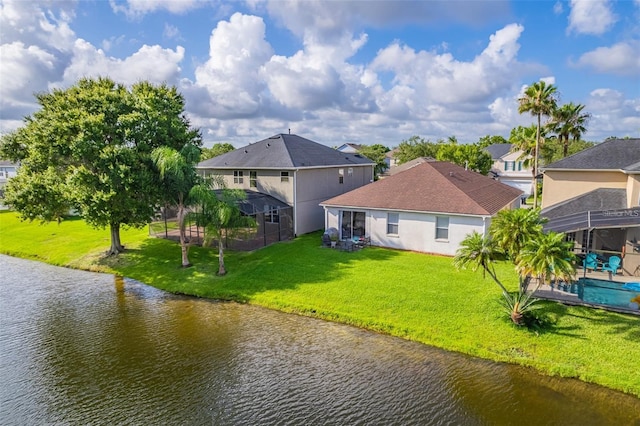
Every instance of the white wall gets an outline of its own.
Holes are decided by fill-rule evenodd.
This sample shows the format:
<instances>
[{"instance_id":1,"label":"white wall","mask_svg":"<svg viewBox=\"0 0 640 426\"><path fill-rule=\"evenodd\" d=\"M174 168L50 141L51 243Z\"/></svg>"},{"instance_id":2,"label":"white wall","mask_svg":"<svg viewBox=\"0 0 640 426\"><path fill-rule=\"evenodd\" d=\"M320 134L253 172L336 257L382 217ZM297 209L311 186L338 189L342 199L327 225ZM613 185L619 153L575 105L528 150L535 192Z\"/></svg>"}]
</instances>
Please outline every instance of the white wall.
<instances>
[{"instance_id":1,"label":"white wall","mask_svg":"<svg viewBox=\"0 0 640 426\"><path fill-rule=\"evenodd\" d=\"M436 229L436 215L424 213L406 212L399 212L399 218L398 235L387 235L387 211L359 209L345 209L343 210L366 211L366 233L371 239L371 244L377 246L430 253L434 253L453 256L466 236L473 231L484 233L490 223L491 217L484 218L476 216L449 216L449 237L446 241L435 239ZM325 211L326 228L333 227L341 229L339 221L343 209L327 207Z\"/></svg>"}]
</instances>

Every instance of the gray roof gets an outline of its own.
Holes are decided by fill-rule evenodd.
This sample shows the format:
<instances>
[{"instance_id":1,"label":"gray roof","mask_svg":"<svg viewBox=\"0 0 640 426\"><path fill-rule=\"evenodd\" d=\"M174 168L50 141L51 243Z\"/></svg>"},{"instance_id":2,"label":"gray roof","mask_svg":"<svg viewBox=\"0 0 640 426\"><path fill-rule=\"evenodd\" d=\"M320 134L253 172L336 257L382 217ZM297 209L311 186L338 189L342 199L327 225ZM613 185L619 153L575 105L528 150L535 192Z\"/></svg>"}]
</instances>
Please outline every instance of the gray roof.
<instances>
[{"instance_id":1,"label":"gray roof","mask_svg":"<svg viewBox=\"0 0 640 426\"><path fill-rule=\"evenodd\" d=\"M600 188L572 198L560 203L554 205L541 211L541 216L551 219L557 218L583 212L608 210L625 209L627 206L626 190L615 188Z\"/></svg>"},{"instance_id":2,"label":"gray roof","mask_svg":"<svg viewBox=\"0 0 640 426\"><path fill-rule=\"evenodd\" d=\"M622 170L628 172L640 172L640 139L610 139L595 145L589 148L543 167L542 170L551 170L555 169L570 170Z\"/></svg>"},{"instance_id":3,"label":"gray roof","mask_svg":"<svg viewBox=\"0 0 640 426\"><path fill-rule=\"evenodd\" d=\"M263 169L291 169L317 167L356 166L361 165L375 165L372 161L358 154L343 153L332 148L296 135L288 134L279 134L224 154L201 162L196 167L200 169L244 169L248 168Z\"/></svg>"},{"instance_id":4,"label":"gray roof","mask_svg":"<svg viewBox=\"0 0 640 426\"><path fill-rule=\"evenodd\" d=\"M498 144L493 144L486 147L485 149L491 156L495 160L501 158L506 155L511 151L513 145L508 143L500 143Z\"/></svg>"}]
</instances>

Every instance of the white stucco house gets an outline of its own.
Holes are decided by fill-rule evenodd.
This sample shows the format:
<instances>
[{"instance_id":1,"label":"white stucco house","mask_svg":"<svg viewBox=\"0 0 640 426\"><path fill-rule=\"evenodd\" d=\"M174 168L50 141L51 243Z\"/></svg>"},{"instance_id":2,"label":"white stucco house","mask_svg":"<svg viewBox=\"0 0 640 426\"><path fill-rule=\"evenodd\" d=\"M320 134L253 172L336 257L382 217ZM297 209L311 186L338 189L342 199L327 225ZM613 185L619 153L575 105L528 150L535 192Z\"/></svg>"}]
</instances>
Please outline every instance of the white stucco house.
<instances>
[{"instance_id":1,"label":"white stucco house","mask_svg":"<svg viewBox=\"0 0 640 426\"><path fill-rule=\"evenodd\" d=\"M486 233L493 217L499 210L519 208L522 191L480 174L448 162L425 161L405 170L365 186L327 200L320 204L325 210L325 229L333 227L339 230L341 239L350 239L356 237L369 237L372 245L384 247L447 255L454 255L464 238L473 231Z\"/></svg>"},{"instance_id":2,"label":"white stucco house","mask_svg":"<svg viewBox=\"0 0 640 426\"><path fill-rule=\"evenodd\" d=\"M532 167L524 165L523 150L514 150L513 144L505 143L500 144L495 144L488 146L485 150L492 156L493 164L490 172L498 181L523 191L523 197L530 197L533 193L533 176Z\"/></svg>"}]
</instances>

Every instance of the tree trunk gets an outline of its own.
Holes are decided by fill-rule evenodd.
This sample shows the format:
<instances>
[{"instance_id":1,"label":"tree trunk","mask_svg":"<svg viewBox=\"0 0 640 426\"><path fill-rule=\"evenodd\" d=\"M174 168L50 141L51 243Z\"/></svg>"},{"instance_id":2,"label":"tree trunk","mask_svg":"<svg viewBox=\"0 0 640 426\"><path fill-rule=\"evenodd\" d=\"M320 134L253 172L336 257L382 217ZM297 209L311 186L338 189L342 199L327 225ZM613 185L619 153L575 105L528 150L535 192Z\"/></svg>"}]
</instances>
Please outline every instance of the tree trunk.
<instances>
[{"instance_id":1,"label":"tree trunk","mask_svg":"<svg viewBox=\"0 0 640 426\"><path fill-rule=\"evenodd\" d=\"M540 140L541 114L538 112L537 119L536 144L535 147L534 164L533 173L534 175L533 180L534 202L534 209L538 207L537 200L538 202L537 189L538 160L539 154Z\"/></svg>"},{"instance_id":2,"label":"tree trunk","mask_svg":"<svg viewBox=\"0 0 640 426\"><path fill-rule=\"evenodd\" d=\"M219 261L219 269L217 275L221 276L226 274L226 271L224 263L224 253L223 244L222 233L223 232L219 231L218 243Z\"/></svg>"},{"instance_id":3,"label":"tree trunk","mask_svg":"<svg viewBox=\"0 0 640 426\"><path fill-rule=\"evenodd\" d=\"M124 246L121 245L119 232L120 230L120 223L111 223L110 226L111 246L107 253L107 255L111 256L115 256L124 251Z\"/></svg>"},{"instance_id":4,"label":"tree trunk","mask_svg":"<svg viewBox=\"0 0 640 426\"><path fill-rule=\"evenodd\" d=\"M190 267L191 265L188 258L188 243L186 238L185 219L186 212L185 211L184 205L180 204L178 207L177 217L179 228L179 234L181 250L182 260L182 267L185 268Z\"/></svg>"}]
</instances>

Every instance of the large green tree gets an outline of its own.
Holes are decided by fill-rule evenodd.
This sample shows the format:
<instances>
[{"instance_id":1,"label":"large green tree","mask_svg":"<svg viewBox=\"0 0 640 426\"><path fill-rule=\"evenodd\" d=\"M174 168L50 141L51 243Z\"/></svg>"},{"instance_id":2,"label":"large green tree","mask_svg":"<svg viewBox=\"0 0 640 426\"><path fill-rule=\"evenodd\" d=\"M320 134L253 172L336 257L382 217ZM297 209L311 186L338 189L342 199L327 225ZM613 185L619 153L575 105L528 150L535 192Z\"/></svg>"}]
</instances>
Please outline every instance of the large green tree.
<instances>
[{"instance_id":1,"label":"large green tree","mask_svg":"<svg viewBox=\"0 0 640 426\"><path fill-rule=\"evenodd\" d=\"M372 145L362 145L358 153L375 162L374 171L374 177L377 181L379 175L383 173L387 169L387 164L385 161L386 155L390 150L389 148L381 144L374 144Z\"/></svg>"},{"instance_id":2,"label":"large green tree","mask_svg":"<svg viewBox=\"0 0 640 426\"><path fill-rule=\"evenodd\" d=\"M541 120L543 115L550 116L557 107L557 89L555 85L545 83L544 81L538 81L527 87L524 92L523 96L518 99L519 103L519 113L523 113L528 112L537 118L537 126L536 143L533 172L534 176L534 188L536 188L536 181L538 170L538 161L542 123ZM537 191L534 191L534 208L537 207Z\"/></svg>"},{"instance_id":3,"label":"large green tree","mask_svg":"<svg viewBox=\"0 0 640 426\"><path fill-rule=\"evenodd\" d=\"M116 254L124 250L120 240L120 226L142 227L149 222L161 199L161 185L157 184L158 174L151 158L152 150L163 145L179 150L187 143L201 144L199 132L192 129L184 115L184 100L174 87L141 82L128 88L107 78L92 79L84 78L68 89L58 89L35 95L40 109L24 120L24 125L11 134L2 138L0 153L4 157L21 163L20 178L7 183L5 202L16 209L26 219L52 220L61 216L60 203L77 211L90 225L100 228L110 227L111 244L108 254ZM53 180L52 172L58 174L49 191L42 187L43 179ZM32 204L20 199L26 193L36 194Z\"/></svg>"},{"instance_id":4,"label":"large green tree","mask_svg":"<svg viewBox=\"0 0 640 426\"><path fill-rule=\"evenodd\" d=\"M440 161L448 161L485 175L490 171L493 164L492 156L483 148L478 144L460 144L450 138L448 143L444 143L438 144L438 151L435 158Z\"/></svg>"},{"instance_id":5,"label":"large green tree","mask_svg":"<svg viewBox=\"0 0 640 426\"><path fill-rule=\"evenodd\" d=\"M231 151L235 150L235 148L232 144L228 143L216 143L210 148L201 148L201 161L216 157Z\"/></svg>"},{"instance_id":6,"label":"large green tree","mask_svg":"<svg viewBox=\"0 0 640 426\"><path fill-rule=\"evenodd\" d=\"M200 150L194 143L188 143L179 151L166 146L157 148L152 151L152 158L158 168L163 188L162 193L164 203L168 206L175 206L177 210L177 221L179 232L179 238L181 249L182 267L189 267L188 251L189 245L186 237L185 220L187 213L187 209L192 202L189 196L190 191L195 185L199 184L201 179L197 172L195 167L199 160Z\"/></svg>"},{"instance_id":7,"label":"large green tree","mask_svg":"<svg viewBox=\"0 0 640 426\"><path fill-rule=\"evenodd\" d=\"M552 111L551 117L549 125L551 129L557 136L563 147L563 157L569 156L569 149L570 141L579 141L583 133L586 132L586 125L591 115L588 113L584 112L584 105L571 103L560 106Z\"/></svg>"},{"instance_id":8,"label":"large green tree","mask_svg":"<svg viewBox=\"0 0 640 426\"><path fill-rule=\"evenodd\" d=\"M412 136L411 138L402 141L397 148L395 156L399 165L420 157L430 157L435 159L438 151L438 144L436 143L430 142L419 136Z\"/></svg>"}]
</instances>

